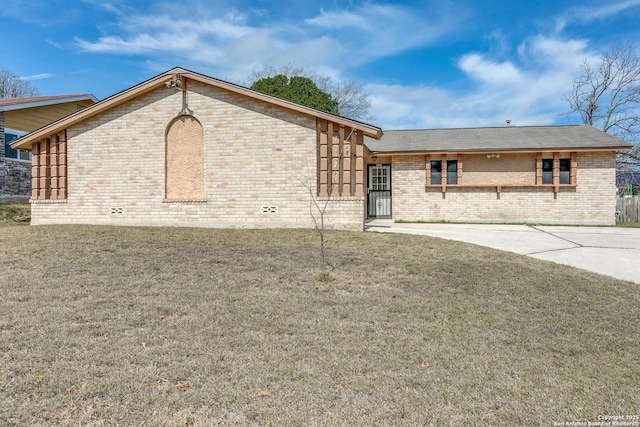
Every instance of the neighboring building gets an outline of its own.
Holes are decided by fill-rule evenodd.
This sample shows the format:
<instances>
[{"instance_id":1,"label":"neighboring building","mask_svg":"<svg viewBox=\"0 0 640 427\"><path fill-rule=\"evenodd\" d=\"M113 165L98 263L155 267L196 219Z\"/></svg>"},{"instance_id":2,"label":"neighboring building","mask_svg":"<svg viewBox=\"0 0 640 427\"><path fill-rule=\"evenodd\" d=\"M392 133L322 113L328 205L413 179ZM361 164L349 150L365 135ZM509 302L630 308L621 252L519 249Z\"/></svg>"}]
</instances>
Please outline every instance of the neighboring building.
<instances>
[{"instance_id":1,"label":"neighboring building","mask_svg":"<svg viewBox=\"0 0 640 427\"><path fill-rule=\"evenodd\" d=\"M618 191L618 194L624 196L631 196L640 194L640 172L620 171L617 174L616 179Z\"/></svg>"},{"instance_id":2,"label":"neighboring building","mask_svg":"<svg viewBox=\"0 0 640 427\"><path fill-rule=\"evenodd\" d=\"M98 101L90 94L75 95L50 96L21 98L6 98L0 99L0 198L9 197L23 197L27 200L31 192L31 151L22 149L12 149L9 144L14 140L26 134Z\"/></svg>"},{"instance_id":3,"label":"neighboring building","mask_svg":"<svg viewBox=\"0 0 640 427\"><path fill-rule=\"evenodd\" d=\"M362 229L367 218L387 217L395 220L565 223L570 224L613 224L615 220L615 151L630 146L592 127L578 126L391 131L384 133L376 127L285 101L177 67L14 141L12 149L33 150L32 224L73 223L135 225L178 225L230 227L313 227L310 211L311 196L322 203L328 200L326 218L328 228Z\"/></svg>"}]
</instances>

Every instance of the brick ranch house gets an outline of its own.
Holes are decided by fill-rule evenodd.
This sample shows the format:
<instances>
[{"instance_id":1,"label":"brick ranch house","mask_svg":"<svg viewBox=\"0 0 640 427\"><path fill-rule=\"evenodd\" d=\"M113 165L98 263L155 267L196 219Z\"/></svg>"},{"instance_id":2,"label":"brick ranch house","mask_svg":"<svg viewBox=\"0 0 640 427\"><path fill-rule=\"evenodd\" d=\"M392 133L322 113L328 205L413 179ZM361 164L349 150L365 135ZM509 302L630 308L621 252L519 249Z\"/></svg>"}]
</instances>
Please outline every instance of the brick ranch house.
<instances>
[{"instance_id":1,"label":"brick ranch house","mask_svg":"<svg viewBox=\"0 0 640 427\"><path fill-rule=\"evenodd\" d=\"M310 211L311 193L322 202L328 199L327 227L362 230L367 218L391 218L403 220L615 224L615 151L631 147L617 139L588 126L482 128L382 132L380 128L282 100L177 67L24 136L12 143L12 148L33 152L31 201L33 224L74 223L128 225L174 225L228 227L313 227Z\"/></svg>"},{"instance_id":2,"label":"brick ranch house","mask_svg":"<svg viewBox=\"0 0 640 427\"><path fill-rule=\"evenodd\" d=\"M23 198L27 201L31 191L31 150L17 149L12 149L9 144L16 139L28 133L96 102L96 98L88 94L48 96L21 98L8 98L0 99L0 200L7 198Z\"/></svg>"}]
</instances>

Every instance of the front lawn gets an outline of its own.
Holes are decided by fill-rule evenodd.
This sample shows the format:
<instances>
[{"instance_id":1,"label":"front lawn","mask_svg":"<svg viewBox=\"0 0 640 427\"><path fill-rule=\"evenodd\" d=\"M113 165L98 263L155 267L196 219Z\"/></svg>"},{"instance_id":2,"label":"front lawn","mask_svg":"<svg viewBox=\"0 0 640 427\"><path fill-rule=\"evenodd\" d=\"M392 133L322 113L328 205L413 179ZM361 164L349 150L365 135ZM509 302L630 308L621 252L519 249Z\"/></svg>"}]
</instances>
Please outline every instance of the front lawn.
<instances>
[{"instance_id":1,"label":"front lawn","mask_svg":"<svg viewBox=\"0 0 640 427\"><path fill-rule=\"evenodd\" d=\"M319 271L318 239L313 230L232 230L74 226L1 227L0 236L0 420L8 426L101 425L152 426L268 425L437 425L551 425L555 422L597 422L600 415L640 415L640 287L635 284L510 253L430 237L354 232L328 232L328 260L335 266L328 281Z\"/></svg>"}]
</instances>

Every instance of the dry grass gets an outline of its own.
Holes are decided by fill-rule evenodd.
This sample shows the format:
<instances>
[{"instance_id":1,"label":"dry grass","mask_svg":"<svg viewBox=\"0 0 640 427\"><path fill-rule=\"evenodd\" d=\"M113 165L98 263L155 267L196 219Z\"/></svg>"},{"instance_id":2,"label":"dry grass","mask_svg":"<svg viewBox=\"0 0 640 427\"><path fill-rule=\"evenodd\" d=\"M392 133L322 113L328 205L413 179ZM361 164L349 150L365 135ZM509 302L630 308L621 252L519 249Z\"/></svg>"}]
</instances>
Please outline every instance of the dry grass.
<instances>
[{"instance_id":1,"label":"dry grass","mask_svg":"<svg viewBox=\"0 0 640 427\"><path fill-rule=\"evenodd\" d=\"M640 289L637 285L509 253L428 237L367 233L328 233L328 258L335 266L328 279L320 274L317 236L314 230L230 230L68 226L0 228L0 419L10 426L89 425L174 426L263 425L551 425L555 422L598 421L598 415L640 414Z\"/></svg>"}]
</instances>

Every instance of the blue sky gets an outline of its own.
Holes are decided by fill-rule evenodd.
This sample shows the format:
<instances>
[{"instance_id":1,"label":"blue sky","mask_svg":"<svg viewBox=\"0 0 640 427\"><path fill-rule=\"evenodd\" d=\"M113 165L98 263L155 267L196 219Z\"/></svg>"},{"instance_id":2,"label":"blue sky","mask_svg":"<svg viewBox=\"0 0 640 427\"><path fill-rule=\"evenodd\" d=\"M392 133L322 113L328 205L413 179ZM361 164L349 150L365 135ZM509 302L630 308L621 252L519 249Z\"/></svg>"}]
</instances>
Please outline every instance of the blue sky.
<instances>
[{"instance_id":1,"label":"blue sky","mask_svg":"<svg viewBox=\"0 0 640 427\"><path fill-rule=\"evenodd\" d=\"M100 100L177 66L235 83L245 84L250 73L267 65L277 67L288 64L331 76L337 80L355 80L371 96L373 123L385 129L502 126L508 117L514 126L577 123L578 117L563 115L569 104L564 101L584 59L596 61L602 53L614 47L624 47L629 43L640 44L640 0L603 0L467 1L444 0L386 1L246 0L174 1L110 0L2 0L0 11L0 44L3 52L0 65L31 81L44 95L91 93Z\"/></svg>"}]
</instances>

